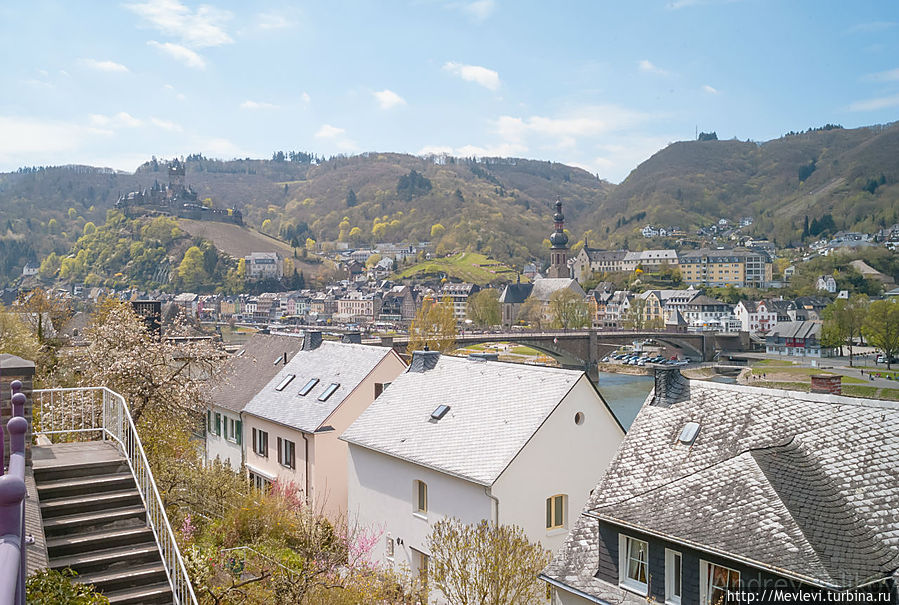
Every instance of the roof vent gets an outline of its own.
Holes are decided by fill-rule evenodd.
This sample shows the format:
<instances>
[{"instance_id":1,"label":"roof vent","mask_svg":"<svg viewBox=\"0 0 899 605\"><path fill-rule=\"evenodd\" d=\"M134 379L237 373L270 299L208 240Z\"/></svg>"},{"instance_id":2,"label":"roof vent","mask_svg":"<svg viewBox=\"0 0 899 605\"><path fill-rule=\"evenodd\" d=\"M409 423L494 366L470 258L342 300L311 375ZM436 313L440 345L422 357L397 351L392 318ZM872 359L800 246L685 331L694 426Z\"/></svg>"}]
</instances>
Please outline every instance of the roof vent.
<instances>
[{"instance_id":1,"label":"roof vent","mask_svg":"<svg viewBox=\"0 0 899 605\"><path fill-rule=\"evenodd\" d=\"M485 361L499 361L498 353L492 352L476 352L468 354L468 358L472 360Z\"/></svg>"},{"instance_id":2,"label":"roof vent","mask_svg":"<svg viewBox=\"0 0 899 605\"><path fill-rule=\"evenodd\" d=\"M450 406L441 404L431 413L430 417L434 422L441 420L446 414L450 410Z\"/></svg>"},{"instance_id":3,"label":"roof vent","mask_svg":"<svg viewBox=\"0 0 899 605\"><path fill-rule=\"evenodd\" d=\"M436 366L440 356L440 351L413 351L412 361L407 371L409 372L422 373L431 370Z\"/></svg>"},{"instance_id":4,"label":"roof vent","mask_svg":"<svg viewBox=\"0 0 899 605\"><path fill-rule=\"evenodd\" d=\"M309 351L317 349L322 344L322 333L319 331L306 331L303 342L302 350Z\"/></svg>"},{"instance_id":5,"label":"roof vent","mask_svg":"<svg viewBox=\"0 0 899 605\"><path fill-rule=\"evenodd\" d=\"M695 422L687 422L684 426L678 438L678 442L684 445L691 446L697 437L700 429L699 423Z\"/></svg>"},{"instance_id":6,"label":"roof vent","mask_svg":"<svg viewBox=\"0 0 899 605\"><path fill-rule=\"evenodd\" d=\"M360 332L347 332L342 336L341 343L358 344L362 344L362 337Z\"/></svg>"}]
</instances>

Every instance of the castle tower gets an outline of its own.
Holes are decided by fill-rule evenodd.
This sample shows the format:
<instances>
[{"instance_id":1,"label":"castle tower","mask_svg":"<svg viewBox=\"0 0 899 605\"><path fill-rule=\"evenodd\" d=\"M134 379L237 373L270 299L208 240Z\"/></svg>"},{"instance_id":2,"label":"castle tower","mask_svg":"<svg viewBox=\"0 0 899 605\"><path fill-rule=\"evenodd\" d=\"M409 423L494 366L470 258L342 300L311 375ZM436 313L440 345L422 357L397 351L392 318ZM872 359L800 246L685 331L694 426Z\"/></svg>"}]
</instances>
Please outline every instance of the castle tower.
<instances>
[{"instance_id":1,"label":"castle tower","mask_svg":"<svg viewBox=\"0 0 899 605\"><path fill-rule=\"evenodd\" d=\"M564 216L562 213L562 202L557 200L555 204L556 211L553 217L554 221L555 230L550 237L551 249L550 265L547 275L550 278L570 278L570 273L567 262L568 260L568 236L564 231Z\"/></svg>"},{"instance_id":2,"label":"castle tower","mask_svg":"<svg viewBox=\"0 0 899 605\"><path fill-rule=\"evenodd\" d=\"M186 168L184 164L175 158L169 166L169 187L174 192L180 192L184 190L184 181Z\"/></svg>"}]
</instances>

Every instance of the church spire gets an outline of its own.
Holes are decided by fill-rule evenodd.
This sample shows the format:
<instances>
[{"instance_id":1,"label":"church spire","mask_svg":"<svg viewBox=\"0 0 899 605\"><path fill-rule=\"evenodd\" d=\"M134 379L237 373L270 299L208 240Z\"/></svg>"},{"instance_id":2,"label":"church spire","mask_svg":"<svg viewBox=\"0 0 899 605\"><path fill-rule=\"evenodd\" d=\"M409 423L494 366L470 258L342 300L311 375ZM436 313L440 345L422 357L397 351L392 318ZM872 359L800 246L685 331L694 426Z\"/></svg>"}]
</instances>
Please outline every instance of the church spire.
<instances>
[{"instance_id":1,"label":"church spire","mask_svg":"<svg viewBox=\"0 0 899 605\"><path fill-rule=\"evenodd\" d=\"M570 277L570 273L567 262L568 258L568 244L569 240L568 236L564 231L564 216L562 212L562 202L558 199L555 203L555 213L553 216L555 231L550 235L551 251L550 266L548 272L549 278L565 278Z\"/></svg>"}]
</instances>

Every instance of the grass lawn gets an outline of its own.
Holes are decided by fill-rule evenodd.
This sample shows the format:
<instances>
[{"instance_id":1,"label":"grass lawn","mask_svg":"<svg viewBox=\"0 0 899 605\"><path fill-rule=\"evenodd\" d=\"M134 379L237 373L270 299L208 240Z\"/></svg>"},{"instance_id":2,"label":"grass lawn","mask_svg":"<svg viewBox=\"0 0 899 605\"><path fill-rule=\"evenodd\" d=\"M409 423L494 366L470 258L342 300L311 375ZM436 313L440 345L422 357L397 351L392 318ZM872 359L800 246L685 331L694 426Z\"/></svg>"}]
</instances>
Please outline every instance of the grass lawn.
<instances>
[{"instance_id":1,"label":"grass lawn","mask_svg":"<svg viewBox=\"0 0 899 605\"><path fill-rule=\"evenodd\" d=\"M511 267L489 258L482 254L466 252L443 258L434 259L413 265L393 275L391 279L406 279L415 277L420 278L427 276L439 276L445 274L450 278L454 278L483 286L492 282L503 281L510 281L516 279L516 273ZM521 281L527 281L523 276Z\"/></svg>"}]
</instances>

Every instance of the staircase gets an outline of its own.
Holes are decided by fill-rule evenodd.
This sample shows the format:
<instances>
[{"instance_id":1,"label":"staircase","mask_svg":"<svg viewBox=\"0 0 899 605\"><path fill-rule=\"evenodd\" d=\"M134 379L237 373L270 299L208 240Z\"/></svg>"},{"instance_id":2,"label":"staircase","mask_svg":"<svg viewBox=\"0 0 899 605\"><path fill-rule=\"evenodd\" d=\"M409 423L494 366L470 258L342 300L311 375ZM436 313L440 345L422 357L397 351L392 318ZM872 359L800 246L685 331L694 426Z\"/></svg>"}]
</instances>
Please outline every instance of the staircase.
<instances>
[{"instance_id":1,"label":"staircase","mask_svg":"<svg viewBox=\"0 0 899 605\"><path fill-rule=\"evenodd\" d=\"M77 574L77 581L93 585L107 597L112 605L164 603L173 603L173 596L154 535L146 522L146 512L134 479L123 455L109 442L96 441L32 447L34 477L39 497L50 567L56 569L72 568Z\"/></svg>"}]
</instances>

